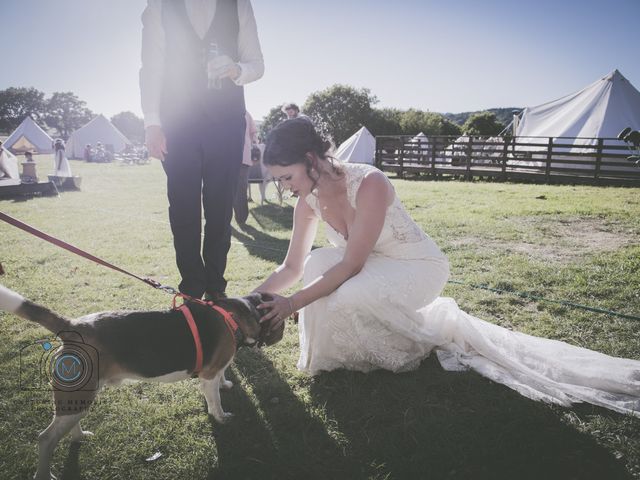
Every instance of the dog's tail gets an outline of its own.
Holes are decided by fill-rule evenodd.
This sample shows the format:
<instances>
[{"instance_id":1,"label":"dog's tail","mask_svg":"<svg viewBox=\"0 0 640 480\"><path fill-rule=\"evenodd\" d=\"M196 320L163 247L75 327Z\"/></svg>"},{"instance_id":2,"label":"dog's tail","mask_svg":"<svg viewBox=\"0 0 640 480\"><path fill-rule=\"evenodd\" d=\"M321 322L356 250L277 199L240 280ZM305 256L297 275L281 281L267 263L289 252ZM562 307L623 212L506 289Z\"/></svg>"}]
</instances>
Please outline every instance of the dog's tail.
<instances>
[{"instance_id":1,"label":"dog's tail","mask_svg":"<svg viewBox=\"0 0 640 480\"><path fill-rule=\"evenodd\" d=\"M53 333L56 334L64 330L68 330L70 325L70 321L42 306L36 304L26 299L19 294L7 288L0 284L0 311L4 311L16 314L21 317L39 324Z\"/></svg>"}]
</instances>

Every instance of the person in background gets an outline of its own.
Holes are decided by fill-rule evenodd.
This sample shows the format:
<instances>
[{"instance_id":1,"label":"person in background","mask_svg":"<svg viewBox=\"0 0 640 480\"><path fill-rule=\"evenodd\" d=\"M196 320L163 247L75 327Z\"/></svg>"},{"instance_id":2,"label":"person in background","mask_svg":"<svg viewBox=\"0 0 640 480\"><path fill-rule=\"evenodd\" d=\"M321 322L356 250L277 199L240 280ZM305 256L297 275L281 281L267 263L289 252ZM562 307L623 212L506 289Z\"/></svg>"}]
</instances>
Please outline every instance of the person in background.
<instances>
[{"instance_id":1,"label":"person in background","mask_svg":"<svg viewBox=\"0 0 640 480\"><path fill-rule=\"evenodd\" d=\"M264 63L254 15L250 0L195 0L173 1L149 0L142 16L142 66L140 72L141 103L144 116L146 143L150 156L161 160L166 174L170 221L176 254L176 262L182 278L179 287L181 292L192 297L214 299L224 297L227 283L224 276L231 237L232 209L241 165L245 133L245 106L243 85L258 79L264 74ZM205 219L204 242L201 241L203 206Z\"/></svg>"},{"instance_id":2,"label":"person in background","mask_svg":"<svg viewBox=\"0 0 640 480\"><path fill-rule=\"evenodd\" d=\"M257 137L258 131L254 121L248 110L245 115L246 124L243 157L239 175L237 188L233 206L234 215L237 223L241 226L245 224L249 214L248 203L248 195L247 195L249 183L248 184L249 168L253 165L252 156L252 149L256 146L258 141Z\"/></svg>"},{"instance_id":3,"label":"person in background","mask_svg":"<svg viewBox=\"0 0 640 480\"><path fill-rule=\"evenodd\" d=\"M261 180L260 187L262 202L264 204L265 192L264 177L262 169L261 160L262 153L260 146L257 144L252 146L250 153L251 157L251 165L248 170L247 195L248 201L252 201L250 180Z\"/></svg>"},{"instance_id":4,"label":"person in background","mask_svg":"<svg viewBox=\"0 0 640 480\"><path fill-rule=\"evenodd\" d=\"M5 157L4 153L5 151L1 141L0 143L0 178L11 178L11 176L8 169L5 165Z\"/></svg>"},{"instance_id":5,"label":"person in background","mask_svg":"<svg viewBox=\"0 0 640 480\"><path fill-rule=\"evenodd\" d=\"M86 144L84 148L83 157L86 162L92 162L93 160L93 155L92 148L91 144Z\"/></svg>"},{"instance_id":6,"label":"person in background","mask_svg":"<svg viewBox=\"0 0 640 480\"><path fill-rule=\"evenodd\" d=\"M298 117L300 110L298 106L294 103L286 103L282 106L281 110L287 117L287 119L290 119Z\"/></svg>"},{"instance_id":7,"label":"person in background","mask_svg":"<svg viewBox=\"0 0 640 480\"><path fill-rule=\"evenodd\" d=\"M56 139L54 143L54 175L61 177L71 177L72 175L70 165L65 153L65 145L62 139Z\"/></svg>"},{"instance_id":8,"label":"person in background","mask_svg":"<svg viewBox=\"0 0 640 480\"><path fill-rule=\"evenodd\" d=\"M99 141L96 144L94 159L97 162L104 162L108 161L107 157L107 153L103 144Z\"/></svg>"},{"instance_id":9,"label":"person in background","mask_svg":"<svg viewBox=\"0 0 640 480\"><path fill-rule=\"evenodd\" d=\"M307 115L300 113L300 109L297 104L293 103L286 103L282 106L281 111L287 115L287 119L300 118L305 119L311 122L311 119Z\"/></svg>"}]
</instances>

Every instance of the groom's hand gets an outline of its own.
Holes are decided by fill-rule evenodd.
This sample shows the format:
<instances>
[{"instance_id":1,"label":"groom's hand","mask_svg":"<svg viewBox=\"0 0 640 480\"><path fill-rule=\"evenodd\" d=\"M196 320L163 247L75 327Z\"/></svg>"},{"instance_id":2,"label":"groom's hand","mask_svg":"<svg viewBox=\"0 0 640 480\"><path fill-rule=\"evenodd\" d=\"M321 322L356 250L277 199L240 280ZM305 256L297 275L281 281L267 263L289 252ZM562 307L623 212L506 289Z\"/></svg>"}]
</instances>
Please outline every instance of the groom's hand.
<instances>
[{"instance_id":1,"label":"groom's hand","mask_svg":"<svg viewBox=\"0 0 640 480\"><path fill-rule=\"evenodd\" d=\"M166 139L162 128L158 125L149 125L145 130L145 141L149 156L164 161L164 157L167 152Z\"/></svg>"}]
</instances>

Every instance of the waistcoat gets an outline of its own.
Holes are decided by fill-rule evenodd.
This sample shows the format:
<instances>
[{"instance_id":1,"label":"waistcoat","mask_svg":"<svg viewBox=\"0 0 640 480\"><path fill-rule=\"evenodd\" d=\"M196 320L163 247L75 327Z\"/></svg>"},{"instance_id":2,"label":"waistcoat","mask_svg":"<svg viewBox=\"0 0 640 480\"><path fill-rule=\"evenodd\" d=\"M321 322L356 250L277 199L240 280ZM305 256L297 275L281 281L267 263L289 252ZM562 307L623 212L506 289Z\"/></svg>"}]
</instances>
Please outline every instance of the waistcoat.
<instances>
[{"instance_id":1,"label":"waistcoat","mask_svg":"<svg viewBox=\"0 0 640 480\"><path fill-rule=\"evenodd\" d=\"M245 115L244 88L236 85L230 78L223 79L221 89L207 89L207 54L211 43L217 43L219 54L226 54L235 62L239 61L238 44L239 22L237 4L237 0L218 0L214 17L208 31L202 39L198 36L189 19L184 0L164 0L162 4L162 23L165 35L165 50L163 83L160 107L160 115L163 126L182 123L186 120L196 118L218 122L223 122L231 118L236 119Z\"/></svg>"}]
</instances>

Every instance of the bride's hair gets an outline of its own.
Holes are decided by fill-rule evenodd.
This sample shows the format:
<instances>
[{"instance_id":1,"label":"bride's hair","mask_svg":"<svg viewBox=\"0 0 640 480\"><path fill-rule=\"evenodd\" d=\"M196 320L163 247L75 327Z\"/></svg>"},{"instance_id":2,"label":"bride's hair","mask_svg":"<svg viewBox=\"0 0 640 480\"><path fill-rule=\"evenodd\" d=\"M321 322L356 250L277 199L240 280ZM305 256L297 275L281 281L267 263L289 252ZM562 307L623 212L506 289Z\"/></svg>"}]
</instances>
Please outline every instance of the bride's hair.
<instances>
[{"instance_id":1,"label":"bride's hair","mask_svg":"<svg viewBox=\"0 0 640 480\"><path fill-rule=\"evenodd\" d=\"M332 147L331 143L318 134L310 120L306 118L295 118L281 122L268 134L263 159L263 163L268 166L288 166L296 164L305 164L308 177L316 184L319 178L319 172L314 174L312 162L305 154L313 153L320 159L328 161L333 172L340 177L344 172L329 153Z\"/></svg>"}]
</instances>

